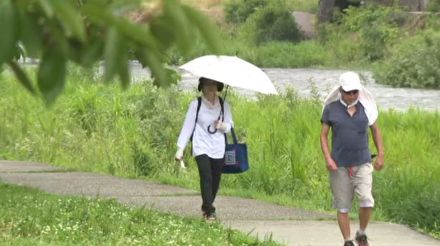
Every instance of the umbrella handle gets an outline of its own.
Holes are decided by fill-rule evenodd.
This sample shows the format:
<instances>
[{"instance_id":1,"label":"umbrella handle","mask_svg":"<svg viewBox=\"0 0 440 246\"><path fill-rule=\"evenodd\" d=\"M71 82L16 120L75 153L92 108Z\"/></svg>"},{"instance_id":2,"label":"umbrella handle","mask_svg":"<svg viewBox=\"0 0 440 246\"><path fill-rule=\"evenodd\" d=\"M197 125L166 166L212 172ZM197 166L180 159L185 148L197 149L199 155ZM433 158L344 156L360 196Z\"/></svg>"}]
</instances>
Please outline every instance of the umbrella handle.
<instances>
[{"instance_id":1,"label":"umbrella handle","mask_svg":"<svg viewBox=\"0 0 440 246\"><path fill-rule=\"evenodd\" d=\"M223 99L225 102L226 99L229 86L230 85L226 85L226 88Z\"/></svg>"},{"instance_id":2,"label":"umbrella handle","mask_svg":"<svg viewBox=\"0 0 440 246\"><path fill-rule=\"evenodd\" d=\"M207 130L210 134L215 134L217 132L217 128L216 127L214 131L212 131L210 130L211 126L212 125L208 125Z\"/></svg>"}]
</instances>

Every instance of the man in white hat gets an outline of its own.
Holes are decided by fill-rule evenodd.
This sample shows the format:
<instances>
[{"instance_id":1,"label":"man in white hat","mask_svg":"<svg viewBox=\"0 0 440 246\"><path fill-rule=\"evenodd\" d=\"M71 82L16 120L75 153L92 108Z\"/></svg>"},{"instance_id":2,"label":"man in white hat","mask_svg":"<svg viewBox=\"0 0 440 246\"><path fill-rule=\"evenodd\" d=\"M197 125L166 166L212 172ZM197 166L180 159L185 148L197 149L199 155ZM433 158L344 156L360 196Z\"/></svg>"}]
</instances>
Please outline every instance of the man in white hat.
<instances>
[{"instance_id":1,"label":"man in white hat","mask_svg":"<svg viewBox=\"0 0 440 246\"><path fill-rule=\"evenodd\" d=\"M377 107L369 92L362 86L358 74L353 72L346 72L339 77L339 86L327 97L321 119L322 127L320 138L322 151L330 174L330 180L334 206L337 210L337 219L344 241L344 246L354 246L351 236L349 214L355 193L359 199L359 229L356 233L355 239L359 246L368 246L368 240L365 232L374 206L374 199L372 195L372 177L373 169L382 170L384 162L384 153L382 136L376 122L377 116ZM372 166L372 157L369 147L368 127L370 128L377 151L377 158ZM330 152L328 139L330 128L332 132L332 148Z\"/></svg>"}]
</instances>

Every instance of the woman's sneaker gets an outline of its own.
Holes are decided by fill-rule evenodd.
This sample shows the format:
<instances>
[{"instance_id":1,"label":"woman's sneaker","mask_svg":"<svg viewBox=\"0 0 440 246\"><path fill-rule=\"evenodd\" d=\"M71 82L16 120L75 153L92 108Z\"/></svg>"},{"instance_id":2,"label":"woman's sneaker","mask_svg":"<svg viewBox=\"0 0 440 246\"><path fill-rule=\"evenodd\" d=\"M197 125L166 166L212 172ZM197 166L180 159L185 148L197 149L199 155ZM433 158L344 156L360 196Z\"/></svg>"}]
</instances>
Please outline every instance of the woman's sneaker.
<instances>
[{"instance_id":1,"label":"woman's sneaker","mask_svg":"<svg viewBox=\"0 0 440 246\"><path fill-rule=\"evenodd\" d=\"M356 233L355 239L358 245L359 246L369 246L367 235L364 233L359 233L359 231L357 232Z\"/></svg>"},{"instance_id":2,"label":"woman's sneaker","mask_svg":"<svg viewBox=\"0 0 440 246\"><path fill-rule=\"evenodd\" d=\"M211 222L216 220L216 217L215 212L209 213L203 212L203 217L206 221Z\"/></svg>"},{"instance_id":3,"label":"woman's sneaker","mask_svg":"<svg viewBox=\"0 0 440 246\"><path fill-rule=\"evenodd\" d=\"M216 215L214 211L213 213L207 214L205 218L207 221L215 221L216 219Z\"/></svg>"}]
</instances>

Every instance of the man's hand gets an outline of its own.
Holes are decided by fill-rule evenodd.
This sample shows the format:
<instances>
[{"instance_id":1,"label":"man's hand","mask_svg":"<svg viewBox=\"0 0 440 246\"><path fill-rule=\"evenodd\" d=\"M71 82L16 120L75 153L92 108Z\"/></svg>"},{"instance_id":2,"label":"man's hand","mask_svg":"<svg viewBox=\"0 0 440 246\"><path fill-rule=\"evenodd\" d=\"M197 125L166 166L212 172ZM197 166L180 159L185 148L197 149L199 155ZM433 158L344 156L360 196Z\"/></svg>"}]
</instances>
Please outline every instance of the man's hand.
<instances>
[{"instance_id":1,"label":"man's hand","mask_svg":"<svg viewBox=\"0 0 440 246\"><path fill-rule=\"evenodd\" d=\"M327 169L330 171L337 171L338 169L338 168L335 162L332 158L330 158L326 160L327 165Z\"/></svg>"},{"instance_id":2,"label":"man's hand","mask_svg":"<svg viewBox=\"0 0 440 246\"><path fill-rule=\"evenodd\" d=\"M380 171L384 166L384 159L382 155L379 155L374 162L374 168L376 171Z\"/></svg>"}]
</instances>

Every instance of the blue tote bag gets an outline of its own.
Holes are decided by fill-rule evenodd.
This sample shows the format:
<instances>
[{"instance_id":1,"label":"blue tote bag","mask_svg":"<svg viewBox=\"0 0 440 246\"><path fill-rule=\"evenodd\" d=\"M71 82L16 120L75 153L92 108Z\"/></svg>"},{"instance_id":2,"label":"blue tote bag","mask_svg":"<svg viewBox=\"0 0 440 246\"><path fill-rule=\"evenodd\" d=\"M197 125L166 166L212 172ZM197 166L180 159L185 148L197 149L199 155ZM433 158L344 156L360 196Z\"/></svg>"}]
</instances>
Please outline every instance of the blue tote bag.
<instances>
[{"instance_id":1,"label":"blue tote bag","mask_svg":"<svg viewBox=\"0 0 440 246\"><path fill-rule=\"evenodd\" d=\"M226 145L225 158L225 162L221 173L232 174L241 173L247 171L249 168L248 158L247 145L244 143L238 143L235 133L233 128L231 128L231 133L233 140L233 144L228 144L226 133L225 136Z\"/></svg>"}]
</instances>

